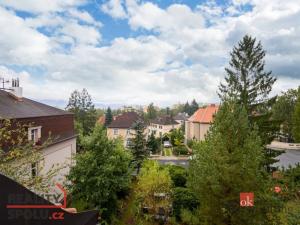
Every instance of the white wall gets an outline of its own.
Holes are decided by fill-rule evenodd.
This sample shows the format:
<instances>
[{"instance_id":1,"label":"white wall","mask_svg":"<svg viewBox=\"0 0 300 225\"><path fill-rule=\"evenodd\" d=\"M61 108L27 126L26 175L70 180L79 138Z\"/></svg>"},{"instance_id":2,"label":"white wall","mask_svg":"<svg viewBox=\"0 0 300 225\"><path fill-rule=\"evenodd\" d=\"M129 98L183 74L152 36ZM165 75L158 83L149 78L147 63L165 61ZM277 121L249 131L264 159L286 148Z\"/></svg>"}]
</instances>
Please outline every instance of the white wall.
<instances>
[{"instance_id":1,"label":"white wall","mask_svg":"<svg viewBox=\"0 0 300 225\"><path fill-rule=\"evenodd\" d=\"M68 140L52 145L48 147L43 150L43 162L41 162L41 164L42 170L37 172L42 173L47 173L50 169L51 171L52 166L59 166L59 167L65 164L67 166L64 168L59 170L57 174L54 178L55 182L61 183L65 180L65 176L69 173L71 163L75 163L73 160L74 156L76 153L76 138L71 138L73 139Z\"/></svg>"}]
</instances>

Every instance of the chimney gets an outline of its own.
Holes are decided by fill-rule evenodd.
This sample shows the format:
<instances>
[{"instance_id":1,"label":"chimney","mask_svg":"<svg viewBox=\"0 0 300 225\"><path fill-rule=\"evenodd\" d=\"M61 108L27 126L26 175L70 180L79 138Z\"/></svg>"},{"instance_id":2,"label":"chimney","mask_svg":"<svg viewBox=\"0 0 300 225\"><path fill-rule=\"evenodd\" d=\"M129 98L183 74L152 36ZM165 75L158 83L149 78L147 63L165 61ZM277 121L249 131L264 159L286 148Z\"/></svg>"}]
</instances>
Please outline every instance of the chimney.
<instances>
[{"instance_id":1,"label":"chimney","mask_svg":"<svg viewBox=\"0 0 300 225\"><path fill-rule=\"evenodd\" d=\"M10 89L10 94L14 97L19 100L21 100L23 96L22 97L23 89L23 88L19 86L19 78L15 79L12 79L12 87Z\"/></svg>"}]
</instances>

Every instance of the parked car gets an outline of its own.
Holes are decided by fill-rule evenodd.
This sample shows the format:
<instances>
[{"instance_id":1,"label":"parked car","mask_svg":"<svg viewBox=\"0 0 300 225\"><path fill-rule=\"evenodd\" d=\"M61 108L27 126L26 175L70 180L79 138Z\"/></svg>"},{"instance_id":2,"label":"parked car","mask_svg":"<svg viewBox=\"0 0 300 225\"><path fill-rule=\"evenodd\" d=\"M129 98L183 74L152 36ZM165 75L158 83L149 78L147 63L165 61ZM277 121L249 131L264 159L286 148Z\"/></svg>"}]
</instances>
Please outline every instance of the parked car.
<instances>
[{"instance_id":1,"label":"parked car","mask_svg":"<svg viewBox=\"0 0 300 225\"><path fill-rule=\"evenodd\" d=\"M172 147L171 143L169 141L165 141L164 140L163 145L165 148L169 148Z\"/></svg>"}]
</instances>

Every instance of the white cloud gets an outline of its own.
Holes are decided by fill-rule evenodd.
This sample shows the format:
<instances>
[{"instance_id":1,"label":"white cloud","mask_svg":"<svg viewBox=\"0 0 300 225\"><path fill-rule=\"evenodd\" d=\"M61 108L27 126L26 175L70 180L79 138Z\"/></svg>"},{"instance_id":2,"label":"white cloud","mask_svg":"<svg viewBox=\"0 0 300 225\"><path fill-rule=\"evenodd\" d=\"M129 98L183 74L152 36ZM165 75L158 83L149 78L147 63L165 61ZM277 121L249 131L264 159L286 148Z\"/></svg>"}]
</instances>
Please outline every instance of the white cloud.
<instances>
[{"instance_id":1,"label":"white cloud","mask_svg":"<svg viewBox=\"0 0 300 225\"><path fill-rule=\"evenodd\" d=\"M114 18L123 19L127 17L127 14L124 7L124 0L110 0L105 3L101 5L101 10L106 13L113 17Z\"/></svg>"},{"instance_id":2,"label":"white cloud","mask_svg":"<svg viewBox=\"0 0 300 225\"><path fill-rule=\"evenodd\" d=\"M5 64L38 65L42 64L50 50L50 43L48 37L31 28L26 26L25 21L21 18L16 16L12 11L8 11L0 7L0 25L1 29L0 42L0 63Z\"/></svg>"},{"instance_id":3,"label":"white cloud","mask_svg":"<svg viewBox=\"0 0 300 225\"><path fill-rule=\"evenodd\" d=\"M68 1L64 4L56 2L54 6L49 6L49 10L37 5L31 6L32 0L25 6L15 2L5 4L15 9L27 10L38 13L35 17L24 19L20 18L11 10L0 8L0 24L2 31L0 38L0 65L16 65L24 68L23 72L17 73L4 66L0 67L0 72L13 74L20 77L27 96L39 99L57 99L66 100L73 89L88 88L95 102L131 104L145 104L153 101L157 104L169 104L181 101L196 99L203 102L218 102L216 93L218 85L224 76L224 67L228 64L229 52L241 37L247 33L257 37L267 51L266 64L279 79L274 88L274 95L283 89L294 87L300 83L300 43L300 7L299 0L286 0L284 5L281 0L250 0L234 1L226 6L219 6L212 1L198 6L193 9L183 4L172 4L164 9L151 2L131 0L122 1L107 1L100 8L115 19L127 19L130 28L145 34L129 38L119 37L104 45L101 41L100 27L106 25L95 19L88 12L75 8L81 1ZM42 68L44 72L38 82L27 71L27 66ZM246 4L251 4L253 9L247 12L241 7ZM38 32L40 28L48 30L49 36ZM65 45L69 46L66 50Z\"/></svg>"},{"instance_id":4,"label":"white cloud","mask_svg":"<svg viewBox=\"0 0 300 225\"><path fill-rule=\"evenodd\" d=\"M69 7L78 6L87 1L85 0L1 0L0 5L8 7L10 7L17 10L30 12L33 13L43 13L48 12L61 11L65 10L65 8Z\"/></svg>"}]
</instances>

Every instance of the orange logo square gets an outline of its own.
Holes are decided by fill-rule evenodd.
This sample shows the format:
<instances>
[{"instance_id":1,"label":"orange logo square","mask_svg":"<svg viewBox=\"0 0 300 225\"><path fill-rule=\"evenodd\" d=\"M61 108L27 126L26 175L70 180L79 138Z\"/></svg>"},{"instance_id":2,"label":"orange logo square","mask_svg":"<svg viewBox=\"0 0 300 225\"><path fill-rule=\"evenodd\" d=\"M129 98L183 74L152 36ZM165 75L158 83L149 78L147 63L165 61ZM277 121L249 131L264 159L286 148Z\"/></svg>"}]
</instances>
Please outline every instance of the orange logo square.
<instances>
[{"instance_id":1,"label":"orange logo square","mask_svg":"<svg viewBox=\"0 0 300 225\"><path fill-rule=\"evenodd\" d=\"M254 193L240 193L240 206L243 207L253 207L254 205Z\"/></svg>"}]
</instances>

